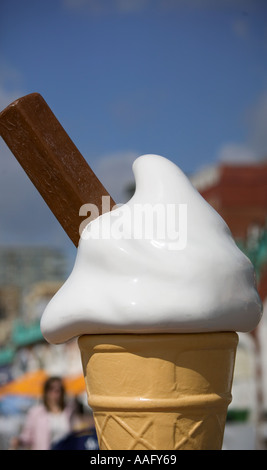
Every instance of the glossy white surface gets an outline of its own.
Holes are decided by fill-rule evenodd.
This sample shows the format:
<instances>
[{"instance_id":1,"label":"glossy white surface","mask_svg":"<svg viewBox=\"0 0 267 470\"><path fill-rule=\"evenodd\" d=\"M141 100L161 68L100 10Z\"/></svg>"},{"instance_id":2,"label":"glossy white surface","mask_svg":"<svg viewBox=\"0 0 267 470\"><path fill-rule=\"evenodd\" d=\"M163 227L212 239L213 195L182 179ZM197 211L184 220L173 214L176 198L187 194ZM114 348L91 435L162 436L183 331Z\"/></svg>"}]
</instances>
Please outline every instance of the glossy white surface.
<instances>
[{"instance_id":1,"label":"glossy white surface","mask_svg":"<svg viewBox=\"0 0 267 470\"><path fill-rule=\"evenodd\" d=\"M133 167L136 183L136 192L127 204L92 221L82 234L86 237L81 238L73 271L65 283L48 305L41 319L41 331L49 343L61 343L81 334L179 332L234 331L246 332L255 328L261 318L262 305L255 286L253 266L246 256L238 249L225 222L197 191L179 168L167 159L156 155L144 155L135 161ZM174 203L178 209L180 204L187 204L187 223L186 244L182 242L177 250L169 238L161 239L166 218L163 210L156 219L155 230L161 228L160 237L136 239L132 234L137 223L136 218L129 219L129 212L132 216L136 207L143 204L160 205L166 208ZM107 239L110 229L113 236ZM124 238L120 237L122 226Z\"/></svg>"}]
</instances>

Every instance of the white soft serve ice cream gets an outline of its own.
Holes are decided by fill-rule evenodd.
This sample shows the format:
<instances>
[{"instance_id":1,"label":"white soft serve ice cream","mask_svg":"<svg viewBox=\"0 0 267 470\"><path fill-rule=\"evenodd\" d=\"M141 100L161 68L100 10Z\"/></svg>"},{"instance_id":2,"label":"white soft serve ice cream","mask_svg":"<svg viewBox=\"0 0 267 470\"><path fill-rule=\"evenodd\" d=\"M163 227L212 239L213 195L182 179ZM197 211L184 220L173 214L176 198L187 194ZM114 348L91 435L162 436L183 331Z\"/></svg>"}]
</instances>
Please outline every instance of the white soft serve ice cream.
<instances>
[{"instance_id":1,"label":"white soft serve ice cream","mask_svg":"<svg viewBox=\"0 0 267 470\"><path fill-rule=\"evenodd\" d=\"M85 229L80 240L75 264L72 272L66 282L49 303L41 319L41 331L49 343L61 343L83 334L140 333L177 333L227 331L247 332L255 328L261 318L262 305L255 286L255 274L251 262L237 247L226 224L217 212L206 202L179 168L167 159L156 155L144 155L135 161L133 167L136 183L136 192L128 203L95 219Z\"/></svg>"}]
</instances>

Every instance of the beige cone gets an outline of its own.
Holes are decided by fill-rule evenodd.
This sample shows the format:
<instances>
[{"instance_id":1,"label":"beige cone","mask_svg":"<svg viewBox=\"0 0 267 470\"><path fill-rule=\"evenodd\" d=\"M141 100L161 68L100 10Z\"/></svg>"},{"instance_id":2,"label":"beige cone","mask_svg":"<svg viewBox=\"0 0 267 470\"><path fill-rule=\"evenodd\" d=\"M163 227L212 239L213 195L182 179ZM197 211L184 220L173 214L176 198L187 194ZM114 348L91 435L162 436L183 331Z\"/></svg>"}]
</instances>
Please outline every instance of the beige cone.
<instances>
[{"instance_id":1,"label":"beige cone","mask_svg":"<svg viewBox=\"0 0 267 470\"><path fill-rule=\"evenodd\" d=\"M222 333L178 334L153 334L137 335L133 334L109 335L84 335L79 338L79 344L87 389L88 403L93 410L100 450L183 450L219 450L222 446L227 410L230 401L236 349L239 338L235 332Z\"/></svg>"}]
</instances>

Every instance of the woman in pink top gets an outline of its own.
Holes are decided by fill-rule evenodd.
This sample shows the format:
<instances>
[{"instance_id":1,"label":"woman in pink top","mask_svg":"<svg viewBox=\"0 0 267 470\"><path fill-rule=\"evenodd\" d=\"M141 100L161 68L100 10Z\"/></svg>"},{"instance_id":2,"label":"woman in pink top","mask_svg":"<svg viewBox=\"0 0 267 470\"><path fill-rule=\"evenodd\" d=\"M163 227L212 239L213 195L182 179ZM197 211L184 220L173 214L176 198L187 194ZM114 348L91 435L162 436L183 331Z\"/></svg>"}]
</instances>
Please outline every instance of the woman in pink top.
<instances>
[{"instance_id":1,"label":"woman in pink top","mask_svg":"<svg viewBox=\"0 0 267 470\"><path fill-rule=\"evenodd\" d=\"M21 447L32 450L49 450L53 444L61 439L71 431L71 420L73 409L65 405L65 390L61 378L57 377L51 377L46 382L44 386L43 399L43 403L35 406L30 410L26 418L25 424L19 437L11 439L11 449L17 449Z\"/></svg>"}]
</instances>

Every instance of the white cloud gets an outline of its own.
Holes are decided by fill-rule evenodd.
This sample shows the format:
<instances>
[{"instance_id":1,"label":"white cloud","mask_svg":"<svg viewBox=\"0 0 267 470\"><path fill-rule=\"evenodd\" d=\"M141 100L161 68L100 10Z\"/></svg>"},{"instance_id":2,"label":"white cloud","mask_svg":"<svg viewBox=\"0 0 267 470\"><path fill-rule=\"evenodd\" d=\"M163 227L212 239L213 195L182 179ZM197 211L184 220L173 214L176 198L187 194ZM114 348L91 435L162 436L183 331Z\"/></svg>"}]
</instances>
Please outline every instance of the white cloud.
<instances>
[{"instance_id":1,"label":"white cloud","mask_svg":"<svg viewBox=\"0 0 267 470\"><path fill-rule=\"evenodd\" d=\"M257 160L255 152L251 149L245 145L236 143L228 143L224 145L219 151L218 158L220 162L227 163L241 164L246 163L255 163Z\"/></svg>"},{"instance_id":2,"label":"white cloud","mask_svg":"<svg viewBox=\"0 0 267 470\"><path fill-rule=\"evenodd\" d=\"M25 93L23 93L21 84L22 80L21 74L15 69L2 62L0 64L1 69L0 82L0 112L3 109L15 100L21 97Z\"/></svg>"},{"instance_id":3,"label":"white cloud","mask_svg":"<svg viewBox=\"0 0 267 470\"><path fill-rule=\"evenodd\" d=\"M254 103L246 110L247 137L244 142L227 142L221 146L218 152L218 159L220 162L237 163L253 163L261 161L262 159L266 160L267 156L267 90L264 90Z\"/></svg>"},{"instance_id":4,"label":"white cloud","mask_svg":"<svg viewBox=\"0 0 267 470\"><path fill-rule=\"evenodd\" d=\"M249 22L247 18L237 18L232 24L232 29L236 36L242 39L246 39L249 37L250 31L250 27Z\"/></svg>"},{"instance_id":5,"label":"white cloud","mask_svg":"<svg viewBox=\"0 0 267 470\"><path fill-rule=\"evenodd\" d=\"M265 90L259 97L257 100L248 111L248 115L247 119L249 130L248 135L248 139L250 144L256 151L260 158L267 158L267 90Z\"/></svg>"},{"instance_id":6,"label":"white cloud","mask_svg":"<svg viewBox=\"0 0 267 470\"><path fill-rule=\"evenodd\" d=\"M21 245L26 244L38 244L65 245L67 248L69 244L67 236L54 216L14 156L5 144L1 140L0 145L0 245L15 244Z\"/></svg>"},{"instance_id":7,"label":"white cloud","mask_svg":"<svg viewBox=\"0 0 267 470\"><path fill-rule=\"evenodd\" d=\"M126 202L129 198L128 188L134 183L134 178L132 170L132 165L135 159L139 156L137 152L129 151L124 152L119 152L102 156L97 159L93 169L95 173L117 204Z\"/></svg>"},{"instance_id":8,"label":"white cloud","mask_svg":"<svg viewBox=\"0 0 267 470\"><path fill-rule=\"evenodd\" d=\"M11 103L18 98L22 96L19 91L10 91L10 92L4 89L3 86L2 87L0 82L0 111L1 111L7 106Z\"/></svg>"}]
</instances>

